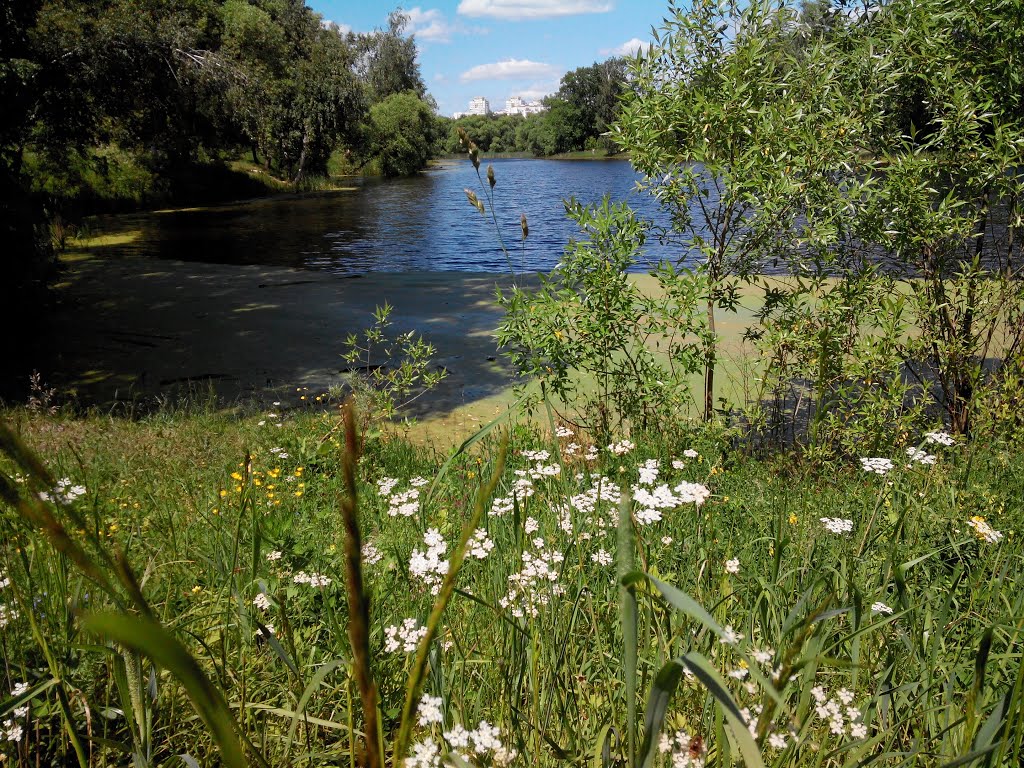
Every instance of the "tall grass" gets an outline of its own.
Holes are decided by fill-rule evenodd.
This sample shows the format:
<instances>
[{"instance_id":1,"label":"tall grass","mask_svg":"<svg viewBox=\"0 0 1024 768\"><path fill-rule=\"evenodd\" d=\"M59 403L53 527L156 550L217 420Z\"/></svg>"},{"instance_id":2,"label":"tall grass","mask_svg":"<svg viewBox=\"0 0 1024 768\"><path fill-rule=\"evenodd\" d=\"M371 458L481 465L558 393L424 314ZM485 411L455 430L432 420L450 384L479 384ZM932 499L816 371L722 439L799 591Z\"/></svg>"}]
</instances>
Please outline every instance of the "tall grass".
<instances>
[{"instance_id":1,"label":"tall grass","mask_svg":"<svg viewBox=\"0 0 1024 768\"><path fill-rule=\"evenodd\" d=\"M500 426L450 457L431 456L387 435L360 442L328 417L301 414L278 421L186 412L133 422L13 413L2 466L4 609L3 664L9 690L29 685L2 705L1 720L24 731L2 747L14 764L55 760L84 765L165 764L360 765L473 761L555 763L758 765L1016 765L1021 754L1023 593L1019 584L1022 459L1012 442L943 448L934 466L898 462L884 477L853 466L813 469L783 457L752 462L709 431L632 438L639 446L619 456L599 445L596 460L585 460L589 436L560 427L566 437ZM657 484L700 483L711 493L704 504L678 503L650 522L637 502L578 498L595 485L632 492L649 457L658 460ZM436 595L409 562L430 527L445 540ZM388 650L388 631L410 618L422 629L410 652ZM436 482L421 488L410 515L388 513L416 475ZM41 501L63 476L87 490L69 503ZM968 521L976 515L1003 537L989 544ZM850 533L828 533L822 517L852 521ZM500 460L500 431L511 437L506 468ZM473 552L478 528L494 548ZM835 734L834 701L843 719ZM28 448L45 450L45 466Z\"/></svg>"}]
</instances>

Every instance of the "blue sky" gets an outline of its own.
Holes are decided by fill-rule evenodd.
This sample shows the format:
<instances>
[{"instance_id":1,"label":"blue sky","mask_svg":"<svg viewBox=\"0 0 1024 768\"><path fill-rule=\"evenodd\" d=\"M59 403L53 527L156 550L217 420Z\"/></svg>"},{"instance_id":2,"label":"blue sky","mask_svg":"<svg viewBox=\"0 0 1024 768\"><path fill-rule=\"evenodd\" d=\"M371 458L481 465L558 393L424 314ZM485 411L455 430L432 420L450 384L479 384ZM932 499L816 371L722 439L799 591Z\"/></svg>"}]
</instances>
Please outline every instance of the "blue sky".
<instances>
[{"instance_id":1,"label":"blue sky","mask_svg":"<svg viewBox=\"0 0 1024 768\"><path fill-rule=\"evenodd\" d=\"M668 6L666 0L422 0L391 3L377 0L307 0L308 4L325 18L353 31L366 32L386 26L388 14L400 5L410 16L418 45L421 73L443 116L466 109L470 97L487 96L493 109L502 109L507 98L515 94L532 101L557 90L560 77L567 71L631 51L649 42L651 27L660 24Z\"/></svg>"}]
</instances>

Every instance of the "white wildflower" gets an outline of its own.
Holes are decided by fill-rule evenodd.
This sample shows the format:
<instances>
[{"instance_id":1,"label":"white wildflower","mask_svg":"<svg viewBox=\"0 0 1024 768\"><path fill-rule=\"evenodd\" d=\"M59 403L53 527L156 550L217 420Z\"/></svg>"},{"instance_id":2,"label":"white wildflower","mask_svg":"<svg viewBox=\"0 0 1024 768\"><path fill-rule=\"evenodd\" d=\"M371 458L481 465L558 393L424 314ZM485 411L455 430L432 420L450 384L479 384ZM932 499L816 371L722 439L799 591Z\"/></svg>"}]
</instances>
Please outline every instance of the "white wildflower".
<instances>
[{"instance_id":1,"label":"white wildflower","mask_svg":"<svg viewBox=\"0 0 1024 768\"><path fill-rule=\"evenodd\" d=\"M853 521L849 519L821 517L820 520L828 531L835 534L851 533L853 529Z\"/></svg>"},{"instance_id":2,"label":"white wildflower","mask_svg":"<svg viewBox=\"0 0 1024 768\"><path fill-rule=\"evenodd\" d=\"M967 523L974 531L977 537L984 542L992 544L997 543L1003 538L1003 533L991 527L982 516L973 516Z\"/></svg>"},{"instance_id":3,"label":"white wildflower","mask_svg":"<svg viewBox=\"0 0 1024 768\"><path fill-rule=\"evenodd\" d=\"M443 719L442 706L443 702L441 697L433 697L428 694L424 694L421 698L417 712L419 726L428 726L432 724L439 724L443 723Z\"/></svg>"},{"instance_id":4,"label":"white wildflower","mask_svg":"<svg viewBox=\"0 0 1024 768\"><path fill-rule=\"evenodd\" d=\"M392 653L400 649L407 653L415 652L421 639L427 635L427 626L421 626L415 618L408 618L403 620L402 625L391 625L385 628L385 643L384 648L386 652Z\"/></svg>"},{"instance_id":5,"label":"white wildflower","mask_svg":"<svg viewBox=\"0 0 1024 768\"><path fill-rule=\"evenodd\" d=\"M612 556L609 552L602 548L591 555L591 560L601 566L608 566L612 564L613 560Z\"/></svg>"},{"instance_id":6,"label":"white wildflower","mask_svg":"<svg viewBox=\"0 0 1024 768\"><path fill-rule=\"evenodd\" d=\"M255 597L252 602L258 608L265 611L270 609L271 605L270 600L266 594L260 592Z\"/></svg>"},{"instance_id":7,"label":"white wildflower","mask_svg":"<svg viewBox=\"0 0 1024 768\"><path fill-rule=\"evenodd\" d=\"M494 542L488 537L486 529L478 528L474 533L467 543L470 555L475 558L480 560L485 559L494 548Z\"/></svg>"},{"instance_id":8,"label":"white wildflower","mask_svg":"<svg viewBox=\"0 0 1024 768\"><path fill-rule=\"evenodd\" d=\"M731 645L737 645L744 639L744 635L736 631L731 625L727 625L724 629L719 643Z\"/></svg>"},{"instance_id":9,"label":"white wildflower","mask_svg":"<svg viewBox=\"0 0 1024 768\"><path fill-rule=\"evenodd\" d=\"M925 441L931 444L935 444L948 447L955 445L956 439L948 433L944 431L933 431L925 434Z\"/></svg>"},{"instance_id":10,"label":"white wildflower","mask_svg":"<svg viewBox=\"0 0 1024 768\"><path fill-rule=\"evenodd\" d=\"M893 469L893 463L890 459L877 457L867 458L862 457L860 460L863 470L867 472L883 475Z\"/></svg>"},{"instance_id":11,"label":"white wildflower","mask_svg":"<svg viewBox=\"0 0 1024 768\"><path fill-rule=\"evenodd\" d=\"M728 574L738 574L740 570L740 563L739 559L734 558L726 561L725 565L725 569Z\"/></svg>"}]
</instances>

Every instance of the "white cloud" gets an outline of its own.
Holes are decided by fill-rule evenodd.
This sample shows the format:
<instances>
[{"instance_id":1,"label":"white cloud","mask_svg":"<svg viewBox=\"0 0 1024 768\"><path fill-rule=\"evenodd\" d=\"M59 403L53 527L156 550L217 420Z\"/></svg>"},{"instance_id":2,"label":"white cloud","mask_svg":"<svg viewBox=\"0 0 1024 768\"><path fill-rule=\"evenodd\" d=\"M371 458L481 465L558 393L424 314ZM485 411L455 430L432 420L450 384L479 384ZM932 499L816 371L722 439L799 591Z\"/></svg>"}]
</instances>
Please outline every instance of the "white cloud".
<instances>
[{"instance_id":1,"label":"white cloud","mask_svg":"<svg viewBox=\"0 0 1024 768\"><path fill-rule=\"evenodd\" d=\"M478 27L468 27L460 22L450 23L439 9L429 9L425 10L417 6L404 12L409 18L407 32L414 34L418 42L449 43L455 34L486 34L489 30Z\"/></svg>"},{"instance_id":2,"label":"white cloud","mask_svg":"<svg viewBox=\"0 0 1024 768\"><path fill-rule=\"evenodd\" d=\"M433 80L440 83L447 82L447 78L445 74L441 73L435 73Z\"/></svg>"},{"instance_id":3,"label":"white cloud","mask_svg":"<svg viewBox=\"0 0 1024 768\"><path fill-rule=\"evenodd\" d=\"M422 10L419 6L405 11L409 18L409 26L407 31L415 35L418 40L423 41L445 43L450 42L452 34L456 31L454 27L448 23L443 14L437 9Z\"/></svg>"},{"instance_id":4,"label":"white cloud","mask_svg":"<svg viewBox=\"0 0 1024 768\"><path fill-rule=\"evenodd\" d=\"M616 56L620 57L633 56L639 51L647 48L649 43L635 37L616 47L600 49L599 54L605 56Z\"/></svg>"},{"instance_id":5,"label":"white cloud","mask_svg":"<svg viewBox=\"0 0 1024 768\"><path fill-rule=\"evenodd\" d=\"M559 86L558 82L552 83L535 83L527 88L519 90L514 94L529 102L540 101L547 96L554 94L558 90Z\"/></svg>"},{"instance_id":6,"label":"white cloud","mask_svg":"<svg viewBox=\"0 0 1024 768\"><path fill-rule=\"evenodd\" d=\"M510 58L499 62L477 65L459 75L462 82L468 82L480 80L506 79L545 78L557 75L558 70L550 64Z\"/></svg>"},{"instance_id":7,"label":"white cloud","mask_svg":"<svg viewBox=\"0 0 1024 768\"><path fill-rule=\"evenodd\" d=\"M462 15L478 17L490 17L507 20L538 19L592 13L603 13L612 10L614 4L609 0L461 0L457 12Z\"/></svg>"}]
</instances>

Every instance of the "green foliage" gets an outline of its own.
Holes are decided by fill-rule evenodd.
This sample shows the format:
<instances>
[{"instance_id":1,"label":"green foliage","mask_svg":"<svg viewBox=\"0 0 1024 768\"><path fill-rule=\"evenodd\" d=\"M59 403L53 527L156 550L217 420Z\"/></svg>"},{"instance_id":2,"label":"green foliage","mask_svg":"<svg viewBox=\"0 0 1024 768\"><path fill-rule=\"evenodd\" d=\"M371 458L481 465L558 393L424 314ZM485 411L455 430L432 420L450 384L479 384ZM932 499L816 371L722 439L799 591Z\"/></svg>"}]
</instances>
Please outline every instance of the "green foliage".
<instances>
[{"instance_id":1,"label":"green foliage","mask_svg":"<svg viewBox=\"0 0 1024 768\"><path fill-rule=\"evenodd\" d=\"M629 423L640 429L681 416L687 404L686 378L697 368L700 347L707 335L698 311L703 276L665 266L656 273L659 288L651 295L640 290L626 272L637 264L647 228L624 203L611 204L606 197L600 206L587 207L575 201L566 202L566 214L574 220L588 239L570 242L558 267L534 291L514 286L509 294L498 296L507 313L498 330L498 344L505 347L517 374L537 380L602 435Z\"/></svg>"},{"instance_id":2,"label":"green foliage","mask_svg":"<svg viewBox=\"0 0 1024 768\"><path fill-rule=\"evenodd\" d=\"M371 108L369 118L369 153L379 164L381 173L386 176L401 176L414 174L425 168L432 153L435 131L435 120L432 108L411 90L391 95Z\"/></svg>"},{"instance_id":3,"label":"green foliage","mask_svg":"<svg viewBox=\"0 0 1024 768\"><path fill-rule=\"evenodd\" d=\"M794 14L771 3L737 3L708 0L685 10L674 5L652 53L633 62L631 87L613 136L646 178L644 185L670 215L671 224L658 233L663 241L680 245L680 260L695 258L705 266L710 285L706 306L709 328L714 335L716 310L729 311L735 303L736 278L742 281L774 262L789 262L798 273L832 261L831 252L843 243L851 201L860 198L862 185L854 178L836 184L836 171L850 161L850 152L879 120L877 103L883 96L870 88L851 94L845 84L875 80L886 65L870 59L851 72L851 62L838 55L840 43L812 41L797 55L791 43ZM705 418L713 416L716 345L713 340L705 352Z\"/></svg>"},{"instance_id":4,"label":"green foliage","mask_svg":"<svg viewBox=\"0 0 1024 768\"><path fill-rule=\"evenodd\" d=\"M391 420L400 410L436 386L448 375L444 367L434 368L431 360L435 348L414 331L390 335L392 307L386 303L375 310L374 324L360 335L351 334L347 337L342 358L355 367L350 382L364 412L370 419Z\"/></svg>"}]
</instances>

